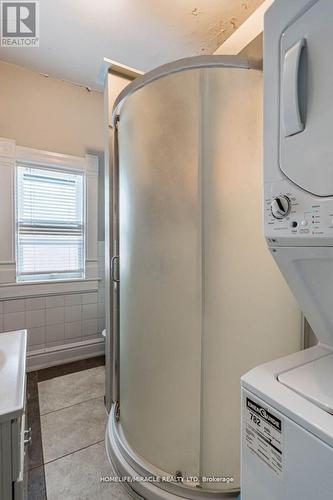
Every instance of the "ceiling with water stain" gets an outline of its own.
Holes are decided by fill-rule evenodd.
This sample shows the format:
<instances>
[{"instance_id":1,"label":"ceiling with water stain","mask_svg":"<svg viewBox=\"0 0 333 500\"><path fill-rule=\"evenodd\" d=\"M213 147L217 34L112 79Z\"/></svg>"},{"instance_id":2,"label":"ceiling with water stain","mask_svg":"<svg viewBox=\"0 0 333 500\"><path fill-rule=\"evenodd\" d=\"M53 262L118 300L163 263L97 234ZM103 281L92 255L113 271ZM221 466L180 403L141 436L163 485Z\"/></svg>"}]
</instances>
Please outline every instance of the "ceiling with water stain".
<instances>
[{"instance_id":1,"label":"ceiling with water stain","mask_svg":"<svg viewBox=\"0 0 333 500\"><path fill-rule=\"evenodd\" d=\"M20 65L51 76L97 89L96 79L104 56L140 70L146 71L166 62L183 57L200 54L211 54L244 22L264 0L70 0L40 0L40 46L32 48L0 48L0 60Z\"/></svg>"}]
</instances>

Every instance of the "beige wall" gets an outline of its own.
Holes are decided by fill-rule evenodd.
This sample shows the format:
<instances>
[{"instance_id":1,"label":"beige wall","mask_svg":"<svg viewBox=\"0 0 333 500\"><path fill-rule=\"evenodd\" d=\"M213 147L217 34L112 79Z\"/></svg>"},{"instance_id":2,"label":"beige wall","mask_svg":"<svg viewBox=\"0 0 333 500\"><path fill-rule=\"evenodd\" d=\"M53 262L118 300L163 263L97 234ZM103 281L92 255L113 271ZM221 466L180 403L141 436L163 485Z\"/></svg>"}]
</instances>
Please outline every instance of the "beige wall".
<instances>
[{"instance_id":1,"label":"beige wall","mask_svg":"<svg viewBox=\"0 0 333 500\"><path fill-rule=\"evenodd\" d=\"M104 139L103 94L51 78L46 77L21 67L0 62L0 137L15 140L17 146L21 146L81 157L88 153L97 154L99 158L98 215L98 239L104 240L103 215L104 210L103 181L103 157ZM74 358L103 352L103 346L100 342L100 334L104 327L104 281L80 285L74 293L70 293L71 283L63 284L59 293L53 288L54 284L46 286L39 293L37 289L25 293L21 285L17 295L6 296L6 288L0 288L0 332L26 328L28 333L29 367L47 366L56 362L64 362L70 360L73 352ZM104 243L99 241L98 250L99 276L102 276ZM55 308L57 313L57 324L48 324L50 309ZM6 186L4 177L0 176L0 186L5 192L10 190L10 185ZM66 351L66 345L76 343L77 349ZM55 349L57 360L49 353L48 348ZM89 349L83 346L87 340L93 347ZM0 238L5 229L0 226ZM11 221L11 213L4 216ZM38 319L38 326L31 318Z\"/></svg>"},{"instance_id":2,"label":"beige wall","mask_svg":"<svg viewBox=\"0 0 333 500\"><path fill-rule=\"evenodd\" d=\"M257 37L252 40L238 55L240 55L257 60L262 62L263 58L263 33L260 33Z\"/></svg>"},{"instance_id":3,"label":"beige wall","mask_svg":"<svg viewBox=\"0 0 333 500\"><path fill-rule=\"evenodd\" d=\"M48 77L39 74L21 67L0 62L0 136L16 140L17 145L39 149L80 156L86 153L103 152L103 94Z\"/></svg>"},{"instance_id":4,"label":"beige wall","mask_svg":"<svg viewBox=\"0 0 333 500\"><path fill-rule=\"evenodd\" d=\"M0 137L15 139L16 145L77 156L83 156L87 153L98 154L100 175L99 190L99 210L98 233L100 241L104 239L104 187L103 183L104 161L103 157L104 139L103 94L95 91L89 91L82 87L41 75L22 67L0 62Z\"/></svg>"}]
</instances>

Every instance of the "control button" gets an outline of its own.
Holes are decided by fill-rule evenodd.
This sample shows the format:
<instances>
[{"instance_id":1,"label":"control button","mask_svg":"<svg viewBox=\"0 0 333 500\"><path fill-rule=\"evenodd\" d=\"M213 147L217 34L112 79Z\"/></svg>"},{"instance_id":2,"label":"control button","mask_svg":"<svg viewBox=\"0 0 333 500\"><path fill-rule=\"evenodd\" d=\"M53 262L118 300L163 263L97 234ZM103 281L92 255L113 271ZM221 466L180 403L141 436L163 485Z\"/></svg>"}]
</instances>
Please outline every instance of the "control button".
<instances>
[{"instance_id":1,"label":"control button","mask_svg":"<svg viewBox=\"0 0 333 500\"><path fill-rule=\"evenodd\" d=\"M287 216L290 212L291 208L291 204L289 199L286 195L281 195L275 198L274 198L271 204L271 211L274 218L278 219L282 219Z\"/></svg>"},{"instance_id":2,"label":"control button","mask_svg":"<svg viewBox=\"0 0 333 500\"><path fill-rule=\"evenodd\" d=\"M293 228L297 228L298 224L298 222L296 221L292 221L291 225Z\"/></svg>"},{"instance_id":3,"label":"control button","mask_svg":"<svg viewBox=\"0 0 333 500\"><path fill-rule=\"evenodd\" d=\"M302 227L306 227L308 224L309 223L305 220L303 220L302 219L301 224Z\"/></svg>"}]
</instances>

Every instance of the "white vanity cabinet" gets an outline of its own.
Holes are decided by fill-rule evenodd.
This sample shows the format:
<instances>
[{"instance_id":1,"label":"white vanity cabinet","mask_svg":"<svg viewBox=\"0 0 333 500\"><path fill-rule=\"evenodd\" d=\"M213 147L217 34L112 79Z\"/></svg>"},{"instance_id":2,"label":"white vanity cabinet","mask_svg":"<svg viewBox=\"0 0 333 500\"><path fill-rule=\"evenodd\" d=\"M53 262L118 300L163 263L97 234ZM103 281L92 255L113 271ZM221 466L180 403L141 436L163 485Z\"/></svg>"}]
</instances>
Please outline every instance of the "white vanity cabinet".
<instances>
[{"instance_id":1,"label":"white vanity cabinet","mask_svg":"<svg viewBox=\"0 0 333 500\"><path fill-rule=\"evenodd\" d=\"M0 500L23 500L27 499L26 490L26 475L24 469L25 442L29 442L31 437L25 429L25 405L26 383L26 329L21 331L1 333L0 338Z\"/></svg>"}]
</instances>

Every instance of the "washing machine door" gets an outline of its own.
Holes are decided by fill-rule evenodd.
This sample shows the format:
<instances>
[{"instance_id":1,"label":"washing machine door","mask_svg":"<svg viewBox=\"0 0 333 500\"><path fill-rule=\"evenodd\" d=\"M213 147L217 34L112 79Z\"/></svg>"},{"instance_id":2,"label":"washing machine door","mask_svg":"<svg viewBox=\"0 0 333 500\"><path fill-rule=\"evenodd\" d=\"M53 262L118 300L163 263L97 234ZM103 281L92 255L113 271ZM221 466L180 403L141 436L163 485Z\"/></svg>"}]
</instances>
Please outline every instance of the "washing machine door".
<instances>
[{"instance_id":1,"label":"washing machine door","mask_svg":"<svg viewBox=\"0 0 333 500\"><path fill-rule=\"evenodd\" d=\"M319 196L328 196L333 195L333 136L332 127L333 105L333 70L332 57L333 35L332 23L333 15L333 0L318 0L295 20L284 32L280 41L280 52L281 56L280 67L280 134L279 155L280 167L286 176L299 186L309 192Z\"/></svg>"}]
</instances>

